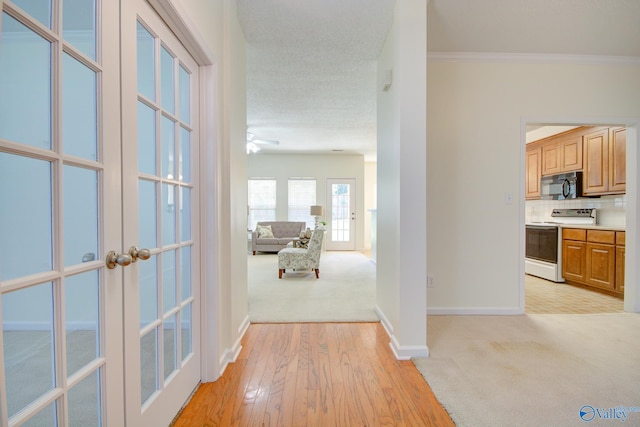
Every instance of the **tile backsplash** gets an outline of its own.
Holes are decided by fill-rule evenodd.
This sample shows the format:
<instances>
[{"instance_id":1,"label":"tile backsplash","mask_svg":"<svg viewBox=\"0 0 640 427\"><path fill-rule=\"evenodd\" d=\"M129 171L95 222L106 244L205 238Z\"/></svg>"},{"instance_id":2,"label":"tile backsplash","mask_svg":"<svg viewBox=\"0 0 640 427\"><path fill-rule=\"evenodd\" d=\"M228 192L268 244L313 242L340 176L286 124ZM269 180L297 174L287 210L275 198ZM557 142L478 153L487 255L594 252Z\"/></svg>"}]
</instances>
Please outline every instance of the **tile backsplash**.
<instances>
[{"instance_id":1,"label":"tile backsplash","mask_svg":"<svg viewBox=\"0 0 640 427\"><path fill-rule=\"evenodd\" d=\"M624 227L626 222L626 195L614 195L612 196L604 196L597 198L581 198L570 200L527 200L525 203L525 218L526 222L552 220L551 215L552 210L556 208L597 208L597 224L607 226L620 226Z\"/></svg>"}]
</instances>

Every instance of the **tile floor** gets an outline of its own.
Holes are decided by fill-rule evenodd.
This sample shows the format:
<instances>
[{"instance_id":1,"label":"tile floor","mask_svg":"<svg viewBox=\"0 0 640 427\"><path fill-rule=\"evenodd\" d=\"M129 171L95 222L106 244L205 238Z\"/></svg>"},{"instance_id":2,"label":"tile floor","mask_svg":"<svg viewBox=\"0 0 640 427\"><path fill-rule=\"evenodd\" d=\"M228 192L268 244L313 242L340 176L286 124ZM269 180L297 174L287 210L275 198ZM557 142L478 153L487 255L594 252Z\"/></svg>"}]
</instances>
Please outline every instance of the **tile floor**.
<instances>
[{"instance_id":1,"label":"tile floor","mask_svg":"<svg viewBox=\"0 0 640 427\"><path fill-rule=\"evenodd\" d=\"M548 281L531 275L525 275L525 313L530 314L580 314L603 313L623 313L623 299L611 296L587 289L565 284Z\"/></svg>"}]
</instances>

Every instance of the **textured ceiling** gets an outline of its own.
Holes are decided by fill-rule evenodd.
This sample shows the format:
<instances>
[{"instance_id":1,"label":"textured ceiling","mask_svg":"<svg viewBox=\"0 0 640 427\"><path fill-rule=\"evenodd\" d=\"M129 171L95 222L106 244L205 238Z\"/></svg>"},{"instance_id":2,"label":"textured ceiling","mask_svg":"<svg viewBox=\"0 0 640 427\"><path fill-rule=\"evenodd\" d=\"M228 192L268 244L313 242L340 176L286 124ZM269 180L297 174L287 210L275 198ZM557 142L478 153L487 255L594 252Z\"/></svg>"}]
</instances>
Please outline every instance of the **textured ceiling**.
<instances>
[{"instance_id":1,"label":"textured ceiling","mask_svg":"<svg viewBox=\"0 0 640 427\"><path fill-rule=\"evenodd\" d=\"M364 154L367 159L375 159L376 143L376 60L392 22L395 0L237 0L239 18L247 43L247 129L259 138L280 140L279 146L263 146L263 152L302 152L327 153L333 150ZM627 56L640 58L640 0L429 0L427 26L428 51L434 52L516 53Z\"/></svg>"},{"instance_id":2,"label":"textured ceiling","mask_svg":"<svg viewBox=\"0 0 640 427\"><path fill-rule=\"evenodd\" d=\"M247 42L247 129L259 138L280 140L280 146L263 146L264 151L308 151L328 153L337 150L375 155L376 133L376 61L392 22L394 0L268 0L264 1L238 0L238 13Z\"/></svg>"}]
</instances>

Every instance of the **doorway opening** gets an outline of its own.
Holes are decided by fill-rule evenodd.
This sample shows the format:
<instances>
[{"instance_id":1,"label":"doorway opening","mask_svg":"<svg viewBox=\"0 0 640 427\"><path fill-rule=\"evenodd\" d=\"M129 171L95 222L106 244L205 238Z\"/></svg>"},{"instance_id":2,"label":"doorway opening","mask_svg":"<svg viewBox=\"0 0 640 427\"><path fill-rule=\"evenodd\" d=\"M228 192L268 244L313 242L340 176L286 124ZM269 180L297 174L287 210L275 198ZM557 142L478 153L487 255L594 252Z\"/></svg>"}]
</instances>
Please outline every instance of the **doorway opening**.
<instances>
[{"instance_id":1,"label":"doorway opening","mask_svg":"<svg viewBox=\"0 0 640 427\"><path fill-rule=\"evenodd\" d=\"M627 166L631 161L626 158L627 130L626 125L581 123L577 124L543 123L526 123L525 142L524 260L523 307L525 313L556 313L574 314L624 312L625 241L627 217L635 211L633 206L627 204L627 191L636 191L634 183L627 186L626 174Z\"/></svg>"}]
</instances>

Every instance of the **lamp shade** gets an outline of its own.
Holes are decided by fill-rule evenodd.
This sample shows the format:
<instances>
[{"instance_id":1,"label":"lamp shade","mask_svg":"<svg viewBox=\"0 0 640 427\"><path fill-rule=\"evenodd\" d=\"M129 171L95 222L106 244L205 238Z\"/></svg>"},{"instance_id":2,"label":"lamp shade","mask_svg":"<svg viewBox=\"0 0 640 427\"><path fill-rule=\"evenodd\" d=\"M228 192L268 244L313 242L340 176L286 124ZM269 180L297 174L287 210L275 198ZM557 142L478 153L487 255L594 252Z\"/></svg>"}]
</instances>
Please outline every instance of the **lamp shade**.
<instances>
[{"instance_id":1,"label":"lamp shade","mask_svg":"<svg viewBox=\"0 0 640 427\"><path fill-rule=\"evenodd\" d=\"M311 206L310 207L310 215L313 216L322 216L323 214L323 206L313 205Z\"/></svg>"}]
</instances>

